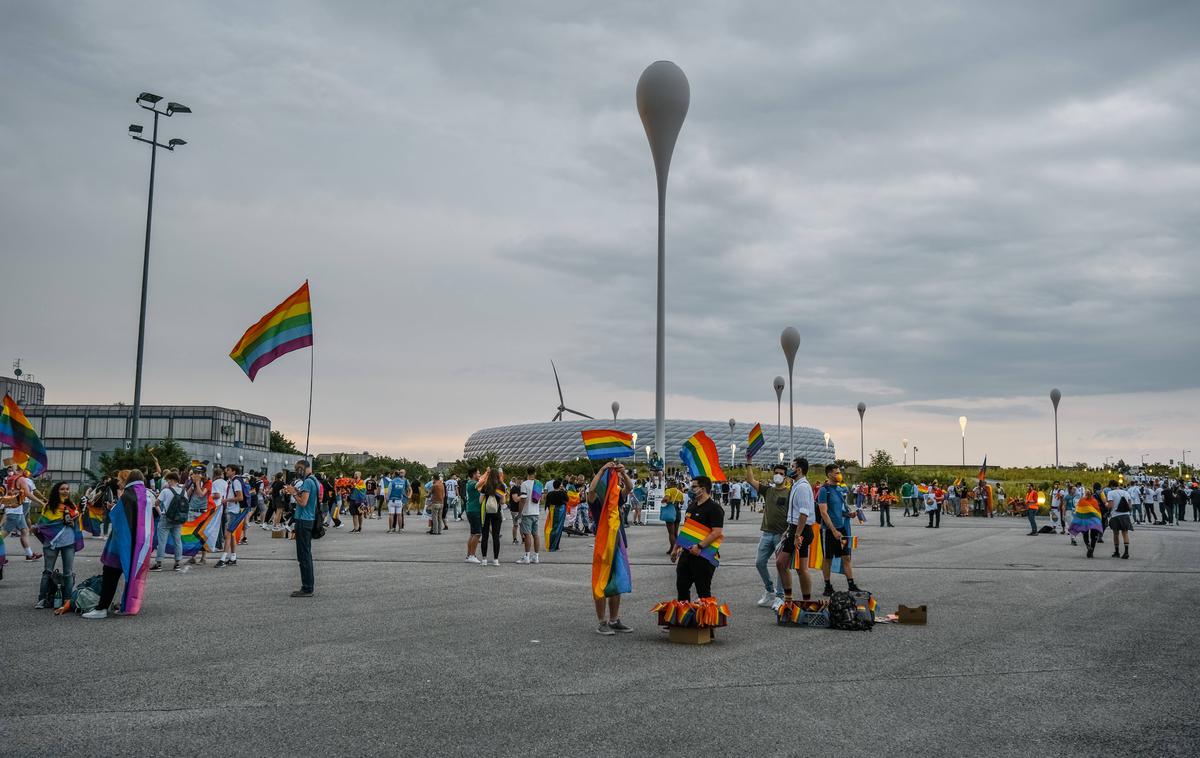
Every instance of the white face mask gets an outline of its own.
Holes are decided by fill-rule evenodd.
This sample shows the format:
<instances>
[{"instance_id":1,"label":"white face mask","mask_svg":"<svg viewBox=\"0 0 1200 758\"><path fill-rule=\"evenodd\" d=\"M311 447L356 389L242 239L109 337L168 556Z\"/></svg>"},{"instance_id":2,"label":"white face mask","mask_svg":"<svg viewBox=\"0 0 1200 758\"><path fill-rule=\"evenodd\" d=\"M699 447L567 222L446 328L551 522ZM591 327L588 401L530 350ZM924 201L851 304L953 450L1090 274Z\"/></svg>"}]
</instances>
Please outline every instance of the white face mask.
<instances>
[{"instance_id":1,"label":"white face mask","mask_svg":"<svg viewBox=\"0 0 1200 758\"><path fill-rule=\"evenodd\" d=\"M777 485L782 483L784 479L783 475L776 472L773 476L773 482Z\"/></svg>"}]
</instances>

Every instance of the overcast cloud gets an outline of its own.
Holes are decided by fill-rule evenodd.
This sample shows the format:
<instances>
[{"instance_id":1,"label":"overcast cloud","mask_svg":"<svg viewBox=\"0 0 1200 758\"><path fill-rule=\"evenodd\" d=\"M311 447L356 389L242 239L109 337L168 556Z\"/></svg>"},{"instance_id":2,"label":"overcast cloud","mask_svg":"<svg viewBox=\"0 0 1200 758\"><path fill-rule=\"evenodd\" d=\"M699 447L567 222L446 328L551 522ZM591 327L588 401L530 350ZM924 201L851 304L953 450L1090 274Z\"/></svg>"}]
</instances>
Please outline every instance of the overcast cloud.
<instances>
[{"instance_id":1,"label":"overcast cloud","mask_svg":"<svg viewBox=\"0 0 1200 758\"><path fill-rule=\"evenodd\" d=\"M243 330L308 277L312 282L317 346L315 449L369 449L429 460L454 458L477 427L550 418L557 403L548 358L557 360L569 405L601 415L616 398L627 416L653 415L654 182L649 152L634 105L634 86L644 66L659 58L677 61L691 80L692 105L677 146L668 195L668 415L773 421L771 379L785 370L777 335L789 323L804 335L796 380L799 422L830 429L846 457L858 457L856 402L866 401L875 448L921 438L923 461L959 459L958 414L969 415L970 457L1017 464L1053 459L1048 389L1063 389L1063 459L1172 458L1195 440L1200 360L1195 328L1200 230L1200 6L1190 2L680 4L673 10L644 3L169 3L8 3L0 13L0 224L5 276L3 360L22 357L53 403L131 400L148 154L124 135L129 122L149 123L132 101L144 89L187 104L196 112L163 120L160 136L190 143L160 158L156 189L144 403L213 403L265 414L294 439L304 434L308 355L288 355L250 384L226 355Z\"/></svg>"}]
</instances>

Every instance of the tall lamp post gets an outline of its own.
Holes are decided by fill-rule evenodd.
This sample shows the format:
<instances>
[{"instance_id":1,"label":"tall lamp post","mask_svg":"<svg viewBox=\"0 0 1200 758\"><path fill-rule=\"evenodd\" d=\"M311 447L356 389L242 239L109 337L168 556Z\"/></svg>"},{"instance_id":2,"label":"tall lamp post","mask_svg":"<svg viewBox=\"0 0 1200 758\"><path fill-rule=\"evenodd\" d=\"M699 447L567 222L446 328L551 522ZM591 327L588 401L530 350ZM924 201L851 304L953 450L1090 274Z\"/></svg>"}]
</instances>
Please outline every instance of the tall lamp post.
<instances>
[{"instance_id":1,"label":"tall lamp post","mask_svg":"<svg viewBox=\"0 0 1200 758\"><path fill-rule=\"evenodd\" d=\"M674 63L667 61L656 61L644 70L638 82L635 96L638 112L647 136L656 172L658 208L657 273L656 377L655 420L655 446L661 455L666 448L665 443L665 216L666 188L672 154L690 103L690 87L684 72Z\"/></svg>"},{"instance_id":2,"label":"tall lamp post","mask_svg":"<svg viewBox=\"0 0 1200 758\"><path fill-rule=\"evenodd\" d=\"M913 463L915 467L917 464L917 454L919 450L918 446L914 442L913 447L914 456Z\"/></svg>"},{"instance_id":3,"label":"tall lamp post","mask_svg":"<svg viewBox=\"0 0 1200 758\"><path fill-rule=\"evenodd\" d=\"M965 466L965 431L967 424L967 418L965 415L959 417L958 421L960 426L962 442L962 466Z\"/></svg>"},{"instance_id":4,"label":"tall lamp post","mask_svg":"<svg viewBox=\"0 0 1200 758\"><path fill-rule=\"evenodd\" d=\"M163 97L143 91L135 100L138 106L153 113L152 137L148 140L142 136L143 126L136 124L129 125L129 134L135 140L151 145L151 157L140 303L140 309L135 372L135 383L131 427L132 449L137 450L140 441L139 426L140 419L142 374L146 316L153 199L157 149L161 147L172 152L177 147L187 143L182 139L172 138L165 145L157 142L159 116L170 117L177 113L191 113L191 109L184 105L169 101L164 110L159 110L157 105Z\"/></svg>"},{"instance_id":5,"label":"tall lamp post","mask_svg":"<svg viewBox=\"0 0 1200 758\"><path fill-rule=\"evenodd\" d=\"M736 452L737 446L735 443L731 443L730 447L731 451L731 468L736 465Z\"/></svg>"},{"instance_id":6,"label":"tall lamp post","mask_svg":"<svg viewBox=\"0 0 1200 758\"><path fill-rule=\"evenodd\" d=\"M904 450L904 454L903 465L907 465L907 453L908 441L905 437L902 441L902 446Z\"/></svg>"},{"instance_id":7,"label":"tall lamp post","mask_svg":"<svg viewBox=\"0 0 1200 758\"><path fill-rule=\"evenodd\" d=\"M859 402L857 406L858 415L860 416L860 466L866 469L865 452L864 417L867 407L864 402Z\"/></svg>"},{"instance_id":8,"label":"tall lamp post","mask_svg":"<svg viewBox=\"0 0 1200 758\"><path fill-rule=\"evenodd\" d=\"M1057 413L1062 394L1059 389L1055 388L1050 391L1050 398L1052 403L1054 414L1055 448L1055 467L1060 468L1059 455L1059 445L1058 422Z\"/></svg>"},{"instance_id":9,"label":"tall lamp post","mask_svg":"<svg viewBox=\"0 0 1200 758\"><path fill-rule=\"evenodd\" d=\"M794 442L794 361L801 342L801 335L795 327L790 326L781 331L780 342L788 365L789 417L789 460L795 459Z\"/></svg>"},{"instance_id":10,"label":"tall lamp post","mask_svg":"<svg viewBox=\"0 0 1200 758\"><path fill-rule=\"evenodd\" d=\"M773 381L773 388L777 396L777 428L776 432L777 448L780 454L782 461L781 412L781 398L782 392L785 386L785 381L782 376L776 376Z\"/></svg>"},{"instance_id":11,"label":"tall lamp post","mask_svg":"<svg viewBox=\"0 0 1200 758\"><path fill-rule=\"evenodd\" d=\"M729 427L730 431L730 441L731 449L733 449L735 444L734 435L734 431L736 423L735 419L730 418L728 422ZM731 459L730 463L732 467L734 462L731 454Z\"/></svg>"}]
</instances>

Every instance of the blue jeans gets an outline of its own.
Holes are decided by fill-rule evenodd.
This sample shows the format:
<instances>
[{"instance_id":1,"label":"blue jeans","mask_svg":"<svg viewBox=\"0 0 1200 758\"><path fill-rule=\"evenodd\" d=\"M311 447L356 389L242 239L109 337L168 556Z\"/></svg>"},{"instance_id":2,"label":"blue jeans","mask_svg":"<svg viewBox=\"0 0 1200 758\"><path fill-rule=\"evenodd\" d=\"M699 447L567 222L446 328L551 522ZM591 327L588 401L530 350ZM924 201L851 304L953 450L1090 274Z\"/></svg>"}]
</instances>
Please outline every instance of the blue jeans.
<instances>
[{"instance_id":1,"label":"blue jeans","mask_svg":"<svg viewBox=\"0 0 1200 758\"><path fill-rule=\"evenodd\" d=\"M765 589L766 593L773 593L780 597L784 596L782 581L778 577L778 570L776 570L777 581L773 584L771 578L768 563L783 538L783 534L777 534L762 532L758 545L755 564Z\"/></svg>"},{"instance_id":2,"label":"blue jeans","mask_svg":"<svg viewBox=\"0 0 1200 758\"><path fill-rule=\"evenodd\" d=\"M299 565L301 580L301 590L307 592L314 592L314 572L312 554L312 529L314 525L314 520L297 520L295 522L296 548L297 558Z\"/></svg>"},{"instance_id":3,"label":"blue jeans","mask_svg":"<svg viewBox=\"0 0 1200 758\"><path fill-rule=\"evenodd\" d=\"M1036 532L1038 529L1036 521L1036 511L1032 510L1027 510L1027 517L1030 523L1031 528L1031 532Z\"/></svg>"},{"instance_id":4,"label":"blue jeans","mask_svg":"<svg viewBox=\"0 0 1200 758\"><path fill-rule=\"evenodd\" d=\"M52 600L49 596L51 592L51 578L57 558L61 555L62 561L62 573L64 581L64 599L69 600L73 590L74 578L73 564L75 555L74 545L69 545L61 548L43 547L43 554L44 568L41 580L38 599Z\"/></svg>"},{"instance_id":5,"label":"blue jeans","mask_svg":"<svg viewBox=\"0 0 1200 758\"><path fill-rule=\"evenodd\" d=\"M160 517L158 521L156 539L156 562L161 563L169 536L173 536L175 540L174 553L175 562L180 563L182 556L182 536L181 532L182 524L168 522L165 517Z\"/></svg>"}]
</instances>

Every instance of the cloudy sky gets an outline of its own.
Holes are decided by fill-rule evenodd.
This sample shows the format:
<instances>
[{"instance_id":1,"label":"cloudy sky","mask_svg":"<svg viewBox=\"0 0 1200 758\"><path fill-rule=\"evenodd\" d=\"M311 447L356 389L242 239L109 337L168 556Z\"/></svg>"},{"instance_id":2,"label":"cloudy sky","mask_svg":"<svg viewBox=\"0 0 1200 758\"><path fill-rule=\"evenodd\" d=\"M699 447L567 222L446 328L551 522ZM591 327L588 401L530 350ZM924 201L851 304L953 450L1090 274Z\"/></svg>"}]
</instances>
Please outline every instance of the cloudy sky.
<instances>
[{"instance_id":1,"label":"cloudy sky","mask_svg":"<svg viewBox=\"0 0 1200 758\"><path fill-rule=\"evenodd\" d=\"M159 156L143 402L217 404L265 414L291 438L304 437L309 356L292 353L249 382L227 355L245 328L309 278L316 320L315 450L367 449L431 461L459 457L466 435L485 426L549 419L558 405L548 359L557 361L570 405L600 416L617 399L625 416L653 416L655 199L652 162L634 104L635 82L652 60L675 60L691 80L692 104L675 153L668 200L668 415L774 422L772 377L787 372L777 337L791 323L804 336L796 376L797 422L828 429L847 458L858 455L857 401L867 402L866 446L900 452L902 436L919 445L921 462L956 462L960 454L958 415L968 415L967 458L1016 465L1054 460L1049 388L1060 386L1063 461L1178 457L1184 447L1199 448L1200 352L1194 323L1200 310L1200 46L1200 6L1187 2L678 4L555 2L533 3L154 3L8 3L0 13L0 222L4 267L4 363L19 356L57 404L131 401L149 150L125 136L129 122L149 123L133 101L143 89L189 105L195 113L162 120L160 138L183 137L189 145Z\"/></svg>"}]
</instances>

